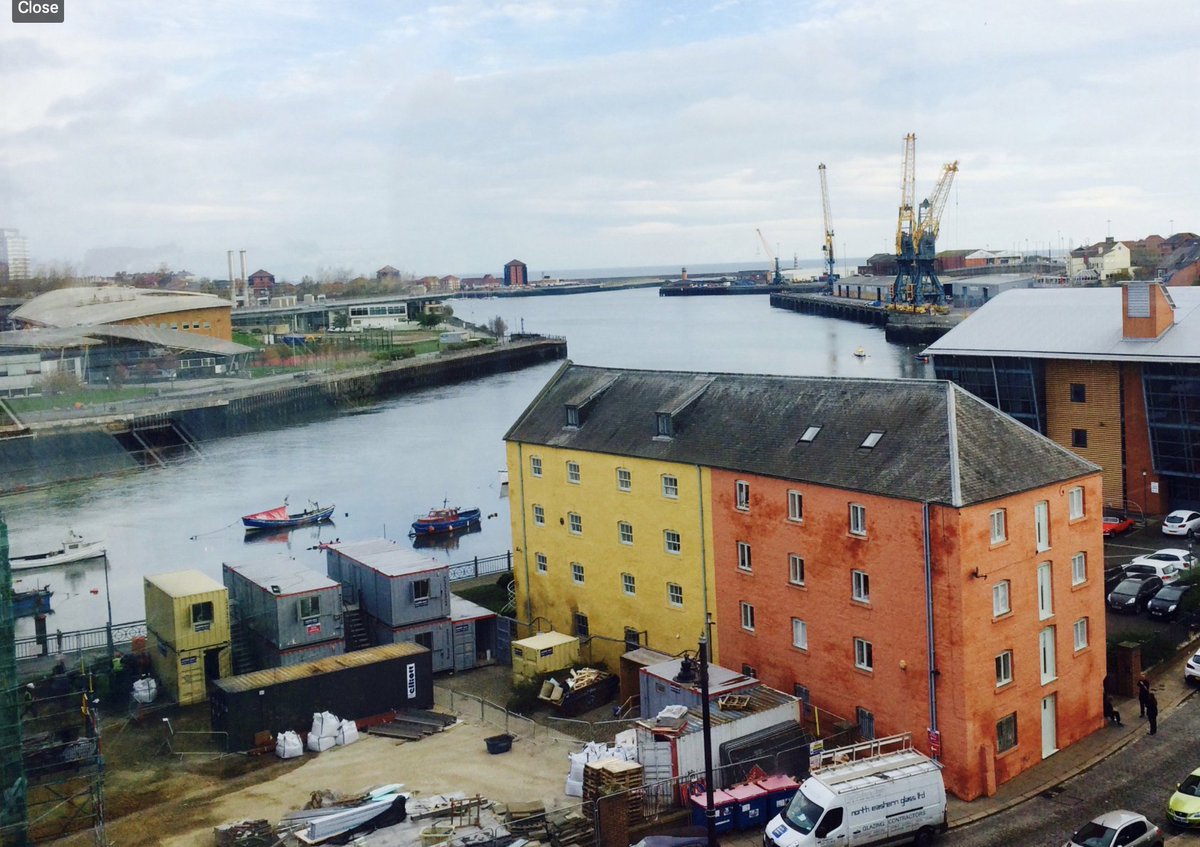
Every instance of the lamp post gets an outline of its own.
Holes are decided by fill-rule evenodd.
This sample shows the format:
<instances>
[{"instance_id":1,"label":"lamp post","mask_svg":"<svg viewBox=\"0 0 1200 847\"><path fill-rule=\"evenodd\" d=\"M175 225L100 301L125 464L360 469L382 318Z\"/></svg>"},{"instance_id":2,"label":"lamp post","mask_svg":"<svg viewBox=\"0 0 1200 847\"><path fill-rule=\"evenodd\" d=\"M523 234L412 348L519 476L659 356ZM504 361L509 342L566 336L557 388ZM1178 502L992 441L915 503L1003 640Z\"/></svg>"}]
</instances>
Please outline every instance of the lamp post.
<instances>
[{"instance_id":1,"label":"lamp post","mask_svg":"<svg viewBox=\"0 0 1200 847\"><path fill-rule=\"evenodd\" d=\"M104 559L105 592L106 596L107 616L107 622L106 631L109 663L107 668L112 669L115 652L114 647L111 603L111 597L109 587L109 580L108 576L109 564L106 553Z\"/></svg>"},{"instance_id":2,"label":"lamp post","mask_svg":"<svg viewBox=\"0 0 1200 847\"><path fill-rule=\"evenodd\" d=\"M718 847L716 832L716 811L714 807L714 797L711 740L711 721L709 695L708 655L707 626L699 638L700 690L702 701L702 732L704 751L705 785L706 797L705 815L708 847Z\"/></svg>"}]
</instances>

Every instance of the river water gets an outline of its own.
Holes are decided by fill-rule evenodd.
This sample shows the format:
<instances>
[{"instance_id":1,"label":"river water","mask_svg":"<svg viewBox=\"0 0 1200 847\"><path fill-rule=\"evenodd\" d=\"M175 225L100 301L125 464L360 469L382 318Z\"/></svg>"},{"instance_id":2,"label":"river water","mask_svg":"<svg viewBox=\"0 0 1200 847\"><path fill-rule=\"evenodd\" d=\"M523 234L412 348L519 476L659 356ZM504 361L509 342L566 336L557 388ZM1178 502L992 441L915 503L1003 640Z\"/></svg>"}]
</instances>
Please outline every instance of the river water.
<instances>
[{"instance_id":1,"label":"river water","mask_svg":"<svg viewBox=\"0 0 1200 847\"><path fill-rule=\"evenodd\" d=\"M195 568L220 581L222 564L280 558L280 572L302 565L324 572L323 556L313 548L318 542L386 536L405 542L412 518L447 500L452 505L479 506L485 515L480 532L454 539L452 548L429 548L429 554L450 563L506 552L511 547L507 503L498 481L505 457L502 435L559 365L552 362L513 373L416 392L326 420L206 443L199 458L126 476L80 482L0 499L13 556L55 548L69 530L106 539L109 556L107 593L104 568L96 564L19 574L21 588L48 584L54 591L49 631L101 626L108 617L106 596L116 623L144 618L143 575ZM523 331L566 336L570 359L581 364L634 368L886 378L932 376L931 368L913 357L918 348L887 343L881 328L770 308L766 295L660 298L654 288L600 293L452 301L456 316L480 324L499 314L512 332ZM246 541L239 516L279 505L286 495L295 510L312 500L337 504L333 525L297 529L289 535ZM18 636L32 634L32 620L18 622ZM852 355L861 345L867 357Z\"/></svg>"}]
</instances>

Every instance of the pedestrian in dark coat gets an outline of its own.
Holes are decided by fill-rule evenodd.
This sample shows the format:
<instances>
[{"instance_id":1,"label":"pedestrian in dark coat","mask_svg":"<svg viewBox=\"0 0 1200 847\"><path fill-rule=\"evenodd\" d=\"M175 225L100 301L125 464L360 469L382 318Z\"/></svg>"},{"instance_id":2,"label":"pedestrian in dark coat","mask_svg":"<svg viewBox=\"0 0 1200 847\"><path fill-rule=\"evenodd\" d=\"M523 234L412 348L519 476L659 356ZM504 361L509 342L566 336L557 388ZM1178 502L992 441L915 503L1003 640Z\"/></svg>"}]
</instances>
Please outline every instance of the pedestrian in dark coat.
<instances>
[{"instance_id":1,"label":"pedestrian in dark coat","mask_svg":"<svg viewBox=\"0 0 1200 847\"><path fill-rule=\"evenodd\" d=\"M1139 717L1145 717L1149 696L1150 698L1150 685L1147 677L1142 673L1137 683L1137 690L1139 705Z\"/></svg>"},{"instance_id":2,"label":"pedestrian in dark coat","mask_svg":"<svg viewBox=\"0 0 1200 847\"><path fill-rule=\"evenodd\" d=\"M1149 735L1155 735L1157 731L1158 704L1155 696L1152 692L1147 695L1146 713L1149 723Z\"/></svg>"}]
</instances>

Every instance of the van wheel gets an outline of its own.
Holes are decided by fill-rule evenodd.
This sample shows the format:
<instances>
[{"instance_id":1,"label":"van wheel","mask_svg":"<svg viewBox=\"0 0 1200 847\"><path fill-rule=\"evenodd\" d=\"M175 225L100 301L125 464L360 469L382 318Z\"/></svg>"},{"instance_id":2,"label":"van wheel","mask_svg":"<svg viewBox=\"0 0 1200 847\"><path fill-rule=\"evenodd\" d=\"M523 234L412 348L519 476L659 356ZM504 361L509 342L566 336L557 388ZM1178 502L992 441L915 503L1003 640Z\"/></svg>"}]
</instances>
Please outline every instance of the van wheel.
<instances>
[{"instance_id":1,"label":"van wheel","mask_svg":"<svg viewBox=\"0 0 1200 847\"><path fill-rule=\"evenodd\" d=\"M934 836L933 832L929 827L919 829L914 838L913 843L916 847L930 847L933 842Z\"/></svg>"}]
</instances>

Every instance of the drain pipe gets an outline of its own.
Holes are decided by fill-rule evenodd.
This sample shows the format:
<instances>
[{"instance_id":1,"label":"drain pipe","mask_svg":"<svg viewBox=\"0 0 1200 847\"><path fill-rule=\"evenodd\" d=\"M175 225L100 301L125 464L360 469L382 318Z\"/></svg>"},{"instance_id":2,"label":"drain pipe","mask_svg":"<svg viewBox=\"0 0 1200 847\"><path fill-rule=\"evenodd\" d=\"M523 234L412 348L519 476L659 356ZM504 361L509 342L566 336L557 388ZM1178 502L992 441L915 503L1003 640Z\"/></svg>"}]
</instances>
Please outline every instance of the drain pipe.
<instances>
[{"instance_id":1,"label":"drain pipe","mask_svg":"<svg viewBox=\"0 0 1200 847\"><path fill-rule=\"evenodd\" d=\"M522 541L521 550L522 554L526 596L526 623L532 623L532 613L531 584L529 578L527 533L524 479L523 443L518 441L518 477L521 493L520 507L521 513L521 533ZM510 498L510 510L512 502Z\"/></svg>"},{"instance_id":2,"label":"drain pipe","mask_svg":"<svg viewBox=\"0 0 1200 847\"><path fill-rule=\"evenodd\" d=\"M703 599L703 610L705 618L705 623L703 635L709 647L709 658L716 659L712 635L712 614L709 608L709 591L707 581L705 518L702 467L696 464L697 476L699 527L699 538L701 573L701 580Z\"/></svg>"},{"instance_id":3,"label":"drain pipe","mask_svg":"<svg viewBox=\"0 0 1200 847\"><path fill-rule=\"evenodd\" d=\"M931 734L938 731L936 682L940 672L937 670L934 637L934 615L930 525L930 507L927 500L922 505L923 539L926 611L927 617L927 660L929 672L929 728Z\"/></svg>"}]
</instances>

